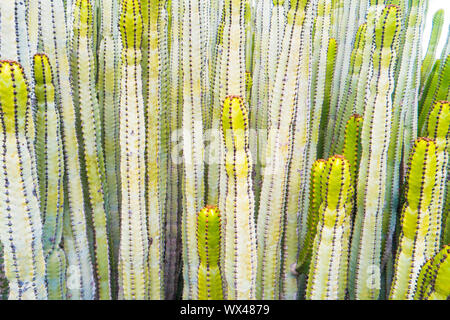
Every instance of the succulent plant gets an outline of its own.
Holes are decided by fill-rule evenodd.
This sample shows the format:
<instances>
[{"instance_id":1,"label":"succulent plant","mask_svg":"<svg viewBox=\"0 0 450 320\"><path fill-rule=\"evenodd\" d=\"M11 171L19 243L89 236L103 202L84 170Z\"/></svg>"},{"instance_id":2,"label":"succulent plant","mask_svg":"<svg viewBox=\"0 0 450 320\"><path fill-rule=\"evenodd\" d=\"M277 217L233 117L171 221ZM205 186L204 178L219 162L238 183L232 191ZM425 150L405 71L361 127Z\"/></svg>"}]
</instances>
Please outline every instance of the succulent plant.
<instances>
[{"instance_id":1,"label":"succulent plant","mask_svg":"<svg viewBox=\"0 0 450 320\"><path fill-rule=\"evenodd\" d=\"M26 299L448 299L448 246L450 239L449 153L450 33L440 53L438 44L445 27L444 11L430 12L433 16L430 41L423 42L429 0L2 0L0 4L0 134L3 166L0 175L0 298Z\"/></svg>"}]
</instances>

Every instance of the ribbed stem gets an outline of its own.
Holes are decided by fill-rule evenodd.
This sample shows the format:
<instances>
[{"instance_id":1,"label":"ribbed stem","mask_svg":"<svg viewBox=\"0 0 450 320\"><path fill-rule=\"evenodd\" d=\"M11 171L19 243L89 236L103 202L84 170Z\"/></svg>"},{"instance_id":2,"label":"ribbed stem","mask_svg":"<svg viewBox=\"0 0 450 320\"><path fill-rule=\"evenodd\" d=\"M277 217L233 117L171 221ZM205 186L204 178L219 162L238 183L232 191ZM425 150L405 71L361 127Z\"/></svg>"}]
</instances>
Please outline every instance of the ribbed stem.
<instances>
[{"instance_id":1,"label":"ribbed stem","mask_svg":"<svg viewBox=\"0 0 450 320\"><path fill-rule=\"evenodd\" d=\"M227 179L225 205L223 209L226 223L224 227L224 273L226 285L227 298L232 300L241 299L255 299L256 287L257 255L256 232L254 217L254 198L251 174L253 158L249 151L249 127L248 112L242 97L230 96L225 99L221 119L221 125L225 148L225 164Z\"/></svg>"},{"instance_id":2,"label":"ribbed stem","mask_svg":"<svg viewBox=\"0 0 450 320\"><path fill-rule=\"evenodd\" d=\"M197 244L200 262L198 272L198 294L197 298L200 300L223 300L223 288L220 262L221 240L221 217L217 207L211 206L205 206L197 215Z\"/></svg>"},{"instance_id":3,"label":"ribbed stem","mask_svg":"<svg viewBox=\"0 0 450 320\"><path fill-rule=\"evenodd\" d=\"M34 150L30 147L29 130L35 130L30 123L32 110L29 102L27 85L22 67L17 62L2 60L0 64L0 77L2 85L0 92L0 139L2 143L0 180L2 184L3 191L0 196L0 239L3 245L3 250L6 276L9 282L9 299L47 299L47 290L45 284L45 274L46 270L42 242L42 224L39 207L38 185L34 178L36 174L33 164Z\"/></svg>"},{"instance_id":4,"label":"ribbed stem","mask_svg":"<svg viewBox=\"0 0 450 320\"><path fill-rule=\"evenodd\" d=\"M436 144L431 140L427 138L418 138L411 153L406 180L405 203L403 206L400 223L401 227L400 239L395 262L395 271L389 297L391 299L412 299L414 295L415 289L421 266L436 253L439 242L434 233L438 222L440 225L440 220L433 217L441 214L432 208L433 197L436 197L435 191L438 186L436 177L437 169L437 163Z\"/></svg>"},{"instance_id":5,"label":"ribbed stem","mask_svg":"<svg viewBox=\"0 0 450 320\"><path fill-rule=\"evenodd\" d=\"M142 37L142 18L139 0L124 0L121 7L120 26L122 43L120 93L120 104L119 109L120 127L119 131L120 147L121 199L121 234L119 256L119 298L128 299L146 299L148 292L148 248L149 244L148 235L145 196L145 145L146 137L143 96L142 92L141 54L140 45Z\"/></svg>"}]
</instances>

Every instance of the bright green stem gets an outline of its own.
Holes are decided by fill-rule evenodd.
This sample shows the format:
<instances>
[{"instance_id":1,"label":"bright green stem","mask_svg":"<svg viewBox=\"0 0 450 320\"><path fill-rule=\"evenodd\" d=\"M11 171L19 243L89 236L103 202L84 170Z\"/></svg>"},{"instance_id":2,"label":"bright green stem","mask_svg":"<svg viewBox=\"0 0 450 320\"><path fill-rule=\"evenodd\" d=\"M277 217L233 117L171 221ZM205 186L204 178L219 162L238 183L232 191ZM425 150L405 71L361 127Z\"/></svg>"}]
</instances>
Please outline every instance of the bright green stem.
<instances>
[{"instance_id":1,"label":"bright green stem","mask_svg":"<svg viewBox=\"0 0 450 320\"><path fill-rule=\"evenodd\" d=\"M342 154L348 160L350 165L351 179L352 185L355 186L357 185L357 175L359 167L361 156L362 145L361 144L361 134L363 119L359 114L353 114L348 121L345 129L344 142Z\"/></svg>"},{"instance_id":2,"label":"bright green stem","mask_svg":"<svg viewBox=\"0 0 450 320\"><path fill-rule=\"evenodd\" d=\"M398 37L400 29L399 8L391 5L385 8L376 23L374 43L374 50L372 59L373 67L373 74L369 83L369 91L361 135L362 147L361 163L359 168L357 190L357 211L352 242L351 263L349 273L349 284L351 298L364 299L378 299L380 285L381 233L385 190L387 163L387 154L390 138L390 127L392 112L392 106L391 95L393 91L394 75L394 63L396 56Z\"/></svg>"},{"instance_id":3,"label":"bright green stem","mask_svg":"<svg viewBox=\"0 0 450 320\"><path fill-rule=\"evenodd\" d=\"M31 117L31 108L28 97L28 88L23 69L17 62L2 60L0 64L0 119L1 123L0 134L0 140L2 141L1 160L2 169L0 175L3 190L0 197L0 239L3 245L3 250L6 276L9 282L9 299L47 299L47 290L45 286L45 275L46 271L42 243L42 224L39 207L38 190L37 182L32 171L36 169L33 165L34 151L30 146L34 141L30 141L29 130L34 130Z\"/></svg>"},{"instance_id":4,"label":"bright green stem","mask_svg":"<svg viewBox=\"0 0 450 320\"><path fill-rule=\"evenodd\" d=\"M429 94L434 93L435 90L438 82L441 62L440 58L439 60L438 58L435 62L431 71L429 74L420 94L419 101L419 108L418 112L420 116L426 98ZM418 127L419 133L420 133L422 128L423 127Z\"/></svg>"},{"instance_id":5,"label":"bright green stem","mask_svg":"<svg viewBox=\"0 0 450 320\"><path fill-rule=\"evenodd\" d=\"M450 99L450 53L445 58L441 65L440 69L439 74L436 81L434 90L430 91L433 89L433 84L430 88L421 109L421 113L419 117L418 126L419 132L423 132L425 123L429 113L435 102L441 100L446 100Z\"/></svg>"},{"instance_id":6,"label":"bright green stem","mask_svg":"<svg viewBox=\"0 0 450 320\"><path fill-rule=\"evenodd\" d=\"M415 300L448 300L450 293L450 246L446 245L432 258L427 261L422 267L417 284L416 293L414 297Z\"/></svg>"},{"instance_id":7,"label":"bright green stem","mask_svg":"<svg viewBox=\"0 0 450 320\"><path fill-rule=\"evenodd\" d=\"M315 237L317 232L317 226L319 219L319 209L322 202L322 190L325 168L326 170L327 161L323 159L317 159L314 163L311 169L310 193L310 197L307 220L307 233L298 257L297 268L298 271L306 274L308 273L309 265Z\"/></svg>"},{"instance_id":8,"label":"bright green stem","mask_svg":"<svg viewBox=\"0 0 450 320\"><path fill-rule=\"evenodd\" d=\"M119 298L128 299L143 299L147 297L148 249L148 237L145 195L145 142L146 136L141 76L141 53L140 46L142 35L142 18L139 0L122 0L121 14L119 22L122 42L119 116L120 120L119 134L120 144L121 201L121 234L119 256Z\"/></svg>"},{"instance_id":9,"label":"bright green stem","mask_svg":"<svg viewBox=\"0 0 450 320\"><path fill-rule=\"evenodd\" d=\"M256 289L257 254L256 231L254 219L254 201L253 186L251 177L252 157L249 151L249 126L248 113L243 97L230 96L225 99L221 119L221 125L225 148L225 165L227 176L227 183L225 205L223 209L226 223L224 227L224 279L226 284L227 298L232 300L241 299L255 299Z\"/></svg>"},{"instance_id":10,"label":"bright green stem","mask_svg":"<svg viewBox=\"0 0 450 320\"><path fill-rule=\"evenodd\" d=\"M345 297L347 281L347 274L351 227L351 213L353 205L353 200L354 188L351 182L350 163L342 156L336 155L329 159L326 164L321 185L321 193L322 203L319 208L316 230L316 234L314 240L306 294L307 299L315 300L320 299L343 300Z\"/></svg>"},{"instance_id":11,"label":"bright green stem","mask_svg":"<svg viewBox=\"0 0 450 320\"><path fill-rule=\"evenodd\" d=\"M98 283L98 293L100 299L111 299L110 263L106 213L107 203L105 188L105 171L103 155L102 140L99 107L97 99L97 93L95 85L95 67L93 47L93 39L92 8L90 0L77 0L74 5L74 12L71 63L72 71L74 102L79 111L78 117L80 121L81 131L80 141L82 142L83 155L82 159L87 178L86 182L89 198L89 208L91 212L93 223L95 248L96 276Z\"/></svg>"},{"instance_id":12,"label":"bright green stem","mask_svg":"<svg viewBox=\"0 0 450 320\"><path fill-rule=\"evenodd\" d=\"M395 271L389 297L391 299L412 299L414 295L415 289L421 266L436 253L438 246L438 240L433 233L437 227L436 223L441 220L433 218L440 213L432 209L431 205L436 194L435 194L437 166L436 145L433 140L426 138L419 138L416 141L410 157L406 180L405 203L403 206L400 224L401 230L395 263Z\"/></svg>"},{"instance_id":13,"label":"bright green stem","mask_svg":"<svg viewBox=\"0 0 450 320\"><path fill-rule=\"evenodd\" d=\"M198 272L198 300L223 300L223 289L220 262L221 238L221 217L218 208L214 206L206 206L197 214L197 244L200 262Z\"/></svg>"},{"instance_id":14,"label":"bright green stem","mask_svg":"<svg viewBox=\"0 0 450 320\"><path fill-rule=\"evenodd\" d=\"M444 9L439 9L441 10L436 11L433 17L432 24L432 28L427 50L424 58L422 62L421 71L421 83L424 84L431 70L434 63L437 45L441 34L444 21Z\"/></svg>"},{"instance_id":15,"label":"bright green stem","mask_svg":"<svg viewBox=\"0 0 450 320\"><path fill-rule=\"evenodd\" d=\"M337 43L335 38L330 38L328 43L327 50L326 72L325 81L324 97L321 114L319 140L317 146L317 157L322 158L324 154L325 142L326 133L328 130L327 126L329 117L330 96L333 80L336 59L337 49Z\"/></svg>"},{"instance_id":16,"label":"bright green stem","mask_svg":"<svg viewBox=\"0 0 450 320\"><path fill-rule=\"evenodd\" d=\"M436 186L432 203L431 210L435 213L433 217L436 220L433 226L437 228L432 230L438 243L440 235L444 246L450 243L450 216L448 211L445 207L445 194L450 186L448 182L450 177L449 175L450 151L449 149L450 145L450 101L437 101L432 108L425 124L425 135L436 142L437 161ZM441 235L441 217L443 230Z\"/></svg>"}]
</instances>

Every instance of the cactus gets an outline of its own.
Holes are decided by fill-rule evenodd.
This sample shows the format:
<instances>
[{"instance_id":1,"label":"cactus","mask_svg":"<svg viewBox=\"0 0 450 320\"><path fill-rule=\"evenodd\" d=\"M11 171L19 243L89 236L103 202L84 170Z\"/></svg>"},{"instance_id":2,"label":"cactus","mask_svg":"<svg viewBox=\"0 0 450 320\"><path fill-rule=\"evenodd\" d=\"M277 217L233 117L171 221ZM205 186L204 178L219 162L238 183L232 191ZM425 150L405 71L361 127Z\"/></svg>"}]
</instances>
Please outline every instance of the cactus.
<instances>
[{"instance_id":1,"label":"cactus","mask_svg":"<svg viewBox=\"0 0 450 320\"><path fill-rule=\"evenodd\" d=\"M52 300L66 299L66 292L65 274L66 270L66 257L63 249L59 247L62 239L64 206L63 179L64 169L63 165L62 142L60 127L60 118L55 99L55 90L52 71L48 57L44 54L35 54L33 62L33 70L35 82L35 96L37 101L36 118L36 155L41 215L43 222L43 249L47 267L47 276L46 281L48 288L48 298Z\"/></svg>"},{"instance_id":2,"label":"cactus","mask_svg":"<svg viewBox=\"0 0 450 320\"><path fill-rule=\"evenodd\" d=\"M32 163L35 156L29 146L30 142L30 132L34 128L30 123L31 106L29 100L28 85L22 67L16 62L1 60L0 65L0 75L2 86L0 92L0 99L2 128L0 132L0 138L3 142L2 147L2 162L1 181L4 189L0 203L1 208L0 225L0 238L3 245L5 265L5 273L9 283L9 299L47 299L47 289L45 285L45 273L46 269L42 244L42 222L39 207L38 187L32 173L35 168Z\"/></svg>"},{"instance_id":3,"label":"cactus","mask_svg":"<svg viewBox=\"0 0 450 320\"><path fill-rule=\"evenodd\" d=\"M320 127L319 134L319 140L317 146L317 158L321 158L324 156L325 140L329 115L330 99L329 100L332 85L333 81L333 76L335 67L337 48L337 43L335 38L330 38L327 47L327 54L326 69L325 84L323 105L321 113Z\"/></svg>"},{"instance_id":4,"label":"cactus","mask_svg":"<svg viewBox=\"0 0 450 320\"><path fill-rule=\"evenodd\" d=\"M435 11L430 41L424 44L424 29L429 0L1 0L0 5L0 117L3 121L3 189L0 204L0 298L18 299L408 299L444 299L448 297L447 246L450 238L449 129L450 32L441 52L436 51L445 22L443 10Z\"/></svg>"},{"instance_id":5,"label":"cactus","mask_svg":"<svg viewBox=\"0 0 450 320\"><path fill-rule=\"evenodd\" d=\"M183 298L192 298L197 289L197 271L199 262L197 250L195 244L196 214L203 206L204 201L203 197L204 193L203 142L202 114L203 108L201 96L202 92L200 73L201 62L200 29L200 13L198 0L191 1L183 0L182 31L183 38L189 40L182 43L181 66L183 75L182 84L182 95L183 103L182 122L184 166L183 189L183 228L182 232L183 248L183 268L184 286Z\"/></svg>"},{"instance_id":6,"label":"cactus","mask_svg":"<svg viewBox=\"0 0 450 320\"><path fill-rule=\"evenodd\" d=\"M40 7L41 12L39 26L42 37L43 50L55 67L55 91L60 111L63 143L64 161L64 188L65 194L64 203L65 207L64 214L64 220L68 220L63 229L63 241L66 249L65 253L70 267L68 272L71 279L66 295L70 299L94 299L95 287L93 271L89 249L87 234L86 217L83 202L84 195L82 189L78 138L76 132L75 111L70 80L71 75L69 63L67 41L66 22L63 4L62 0L41 0ZM43 22L43 17L48 17L49 21Z\"/></svg>"},{"instance_id":7,"label":"cactus","mask_svg":"<svg viewBox=\"0 0 450 320\"><path fill-rule=\"evenodd\" d=\"M80 122L81 132L80 139L83 152L82 165L87 177L88 207L91 212L94 231L95 255L97 270L98 292L100 299L110 299L111 295L109 244L107 233L108 228L106 216L107 198L105 179L105 173L100 122L100 114L98 102L96 97L93 52L93 43L92 6L89 0L78 0L74 3L73 20L74 26L73 30L71 62L73 82L74 103L79 112L77 116ZM87 66L88 71L81 71Z\"/></svg>"},{"instance_id":8,"label":"cactus","mask_svg":"<svg viewBox=\"0 0 450 320\"><path fill-rule=\"evenodd\" d=\"M440 220L434 217L442 214L434 209L432 205L438 180L436 179L437 165L436 144L431 140L427 138L419 138L416 141L410 157L408 171L406 178L405 203L402 210L400 239L395 262L395 272L390 293L390 299L412 299L414 295L415 289L421 266L436 253L439 243L433 234L437 228L440 228Z\"/></svg>"},{"instance_id":9,"label":"cactus","mask_svg":"<svg viewBox=\"0 0 450 320\"><path fill-rule=\"evenodd\" d=\"M170 54L170 81L173 85L170 88L170 128L172 133L172 137L169 141L169 162L170 166L168 172L168 191L165 237L165 275L164 273L166 299L175 299L178 285L178 276L173 276L179 273L181 267L179 250L181 239L179 230L180 228L180 217L179 212L181 208L179 199L182 194L180 184L181 178L180 161L181 155L180 146L174 138L179 138L179 133L181 125L181 119L179 110L181 105L181 86L180 82L182 74L180 68L180 43L181 35L179 31L180 27L181 12L180 7L180 0L172 0L170 3L171 20L169 36Z\"/></svg>"},{"instance_id":10,"label":"cactus","mask_svg":"<svg viewBox=\"0 0 450 320\"><path fill-rule=\"evenodd\" d=\"M222 271L220 265L221 227L221 221L220 214L217 207L207 206L197 214L197 244L200 262L198 272L198 300L219 300L223 299Z\"/></svg>"},{"instance_id":11,"label":"cactus","mask_svg":"<svg viewBox=\"0 0 450 320\"><path fill-rule=\"evenodd\" d=\"M125 299L143 299L147 296L148 258L148 238L145 196L145 133L144 108L142 92L141 76L142 72L140 67L141 53L140 46L142 35L142 18L140 4L138 0L126 0L122 2L120 21L120 27L122 43L119 117L121 118L119 131L120 147L121 199L121 232L119 256L119 285L121 289L119 297Z\"/></svg>"},{"instance_id":12,"label":"cactus","mask_svg":"<svg viewBox=\"0 0 450 320\"><path fill-rule=\"evenodd\" d=\"M448 280L450 275L449 271L450 255L450 246L446 245L435 256L431 258L422 266L416 288L416 293L414 297L415 300L447 300L450 295L450 289Z\"/></svg>"},{"instance_id":13,"label":"cactus","mask_svg":"<svg viewBox=\"0 0 450 320\"><path fill-rule=\"evenodd\" d=\"M351 64L348 77L345 84L346 88L345 90L346 94L345 100L342 103L338 112L334 134L334 138L336 142L332 149L333 150L338 151L342 150L345 138L348 137L344 132L349 128L346 125L351 117L350 115L355 109L355 105L354 105L357 92L356 87L358 83L359 75L364 58L362 52L365 46L365 39L367 24L365 23L360 26L357 33L351 59Z\"/></svg>"},{"instance_id":14,"label":"cactus","mask_svg":"<svg viewBox=\"0 0 450 320\"><path fill-rule=\"evenodd\" d=\"M432 29L431 34L425 56L422 62L421 71L421 83L423 84L428 76L431 70L433 65L433 61L435 57L437 46L438 41L441 34L444 20L444 10L440 9L440 10L436 11L433 17L432 24Z\"/></svg>"},{"instance_id":15,"label":"cactus","mask_svg":"<svg viewBox=\"0 0 450 320\"><path fill-rule=\"evenodd\" d=\"M66 299L67 291L66 274L67 266L66 257L63 249L58 247L50 253L46 260L47 266L47 276L46 281L48 289L48 300L62 300Z\"/></svg>"},{"instance_id":16,"label":"cactus","mask_svg":"<svg viewBox=\"0 0 450 320\"><path fill-rule=\"evenodd\" d=\"M297 265L297 270L306 273L309 269L309 263L316 233L317 233L317 226L319 218L319 209L322 202L322 186L325 185L321 182L324 178L327 161L323 159L317 159L314 163L311 169L310 194L310 200L308 210L309 208L307 219L307 233L301 250L299 254Z\"/></svg>"},{"instance_id":17,"label":"cactus","mask_svg":"<svg viewBox=\"0 0 450 320\"><path fill-rule=\"evenodd\" d=\"M359 169L357 191L357 210L352 241L352 248L350 268L350 293L353 298L364 299L377 299L379 294L380 275L379 271L381 254L380 250L383 207L385 195L387 149L389 145L390 129L389 125L392 114L392 102L390 96L393 90L393 70L396 54L399 30L399 7L391 5L385 8L375 26L374 52L372 57L374 73L370 80L368 101L364 115L363 125L361 134L362 148L361 160Z\"/></svg>"},{"instance_id":18,"label":"cactus","mask_svg":"<svg viewBox=\"0 0 450 320\"><path fill-rule=\"evenodd\" d=\"M353 186L356 186L357 180L357 175L360 162L362 145L361 144L361 133L363 118L357 114L353 114L348 121L346 126L344 140L344 144L342 152L343 156L349 161L350 167L351 181Z\"/></svg>"},{"instance_id":19,"label":"cactus","mask_svg":"<svg viewBox=\"0 0 450 320\"><path fill-rule=\"evenodd\" d=\"M432 211L436 214L432 217L435 219L433 226L436 227L432 230L434 233L435 241L439 242L439 236L441 233L441 219L443 223L442 242L444 245L449 243L450 235L450 225L448 210L445 210L445 196L446 188L448 193L448 186L446 187L445 180L449 180L449 147L450 143L449 139L450 135L450 103L447 101L439 101L435 103L430 111L426 124L425 135L432 139L436 142L437 164L436 175L436 186L432 203Z\"/></svg>"},{"instance_id":20,"label":"cactus","mask_svg":"<svg viewBox=\"0 0 450 320\"><path fill-rule=\"evenodd\" d=\"M274 299L279 297L279 287L278 280L281 269L281 241L286 213L297 215L297 208L301 176L295 175L295 180L289 180L288 171L298 172L303 170L308 128L307 123L298 119L308 119L310 110L310 103L308 93L310 89L308 85L298 86L298 82L301 77L307 85L309 78L309 47L303 48L301 44L311 45L312 27L312 22L308 13L312 8L312 4L308 1L293 2L289 12L274 85L274 90L270 99L270 104L274 110L278 110L278 117L269 130L268 141L266 148L266 157L267 163L263 171L264 178L261 189L260 202L257 225L258 239L258 252L257 299ZM288 168L291 159L296 159L300 156L300 160L294 162L295 168ZM296 229L296 218L292 225L285 227ZM296 99L297 94L302 99Z\"/></svg>"},{"instance_id":21,"label":"cactus","mask_svg":"<svg viewBox=\"0 0 450 320\"><path fill-rule=\"evenodd\" d=\"M164 278L162 264L163 252L163 235L162 230L165 211L164 202L166 169L162 158L164 153L163 121L161 119L162 111L166 106L162 94L162 73L164 68L160 25L159 20L164 9L164 1L141 1L144 28L143 39L141 46L144 53L142 63L145 71L143 75L145 80L143 82L144 102L146 106L146 185L148 230L149 248L149 299L160 299L164 298L163 284Z\"/></svg>"},{"instance_id":22,"label":"cactus","mask_svg":"<svg viewBox=\"0 0 450 320\"><path fill-rule=\"evenodd\" d=\"M436 101L449 99L450 95L450 54L448 54L444 60L442 60L439 72L437 76L436 80L430 87L421 108L421 112L418 121L418 128L419 132L422 132L424 124L430 111L430 110Z\"/></svg>"},{"instance_id":23,"label":"cactus","mask_svg":"<svg viewBox=\"0 0 450 320\"><path fill-rule=\"evenodd\" d=\"M313 246L306 293L306 299L344 299L346 290L349 247L350 242L351 214L353 198L353 188L349 162L342 156L333 156L326 162L323 173L324 178L322 179L321 194L322 202L318 210L317 228Z\"/></svg>"},{"instance_id":24,"label":"cactus","mask_svg":"<svg viewBox=\"0 0 450 320\"><path fill-rule=\"evenodd\" d=\"M108 194L107 223L109 227L111 253L110 258L112 283L111 284L111 289L114 296L117 285L117 264L119 252L120 233L119 204L119 173L118 168L119 162L118 111L119 68L120 50L118 22L118 18L119 0L102 0L100 3L100 24L98 58L98 78L97 82L98 90L98 102L100 110L102 129L102 133L105 168L105 180Z\"/></svg>"},{"instance_id":25,"label":"cactus","mask_svg":"<svg viewBox=\"0 0 450 320\"><path fill-rule=\"evenodd\" d=\"M228 299L255 299L256 265L256 229L254 221L254 199L252 181L250 177L253 160L249 151L249 138L248 129L249 125L248 114L243 97L229 96L225 99L221 119L221 126L223 133L225 148L225 164L227 176L227 181L225 205L223 209L226 223L224 230L224 278L226 285L226 295Z\"/></svg>"}]
</instances>

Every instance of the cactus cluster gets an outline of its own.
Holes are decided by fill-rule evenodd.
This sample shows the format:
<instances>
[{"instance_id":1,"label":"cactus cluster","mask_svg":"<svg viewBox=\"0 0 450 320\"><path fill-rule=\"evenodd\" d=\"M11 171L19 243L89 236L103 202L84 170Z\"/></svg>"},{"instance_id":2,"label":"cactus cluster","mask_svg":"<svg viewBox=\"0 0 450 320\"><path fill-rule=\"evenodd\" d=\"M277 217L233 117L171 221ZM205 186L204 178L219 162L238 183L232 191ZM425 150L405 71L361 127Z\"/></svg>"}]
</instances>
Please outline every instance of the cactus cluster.
<instances>
[{"instance_id":1,"label":"cactus cluster","mask_svg":"<svg viewBox=\"0 0 450 320\"><path fill-rule=\"evenodd\" d=\"M4 299L199 299L203 300L272 299L446 299L450 298L450 32L439 57L436 46L445 27L443 9L434 14L429 44L423 43L428 0L0 0L0 297Z\"/></svg>"}]
</instances>

